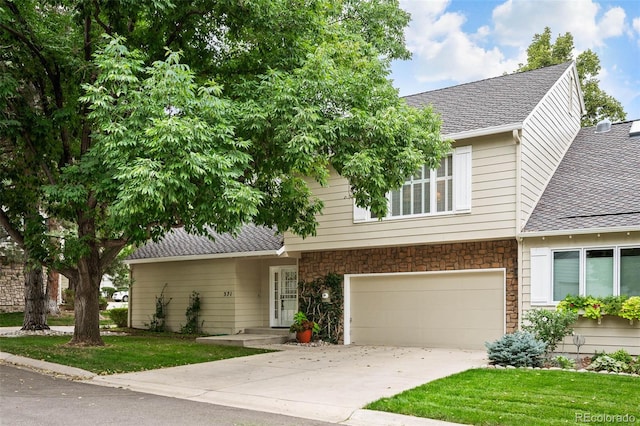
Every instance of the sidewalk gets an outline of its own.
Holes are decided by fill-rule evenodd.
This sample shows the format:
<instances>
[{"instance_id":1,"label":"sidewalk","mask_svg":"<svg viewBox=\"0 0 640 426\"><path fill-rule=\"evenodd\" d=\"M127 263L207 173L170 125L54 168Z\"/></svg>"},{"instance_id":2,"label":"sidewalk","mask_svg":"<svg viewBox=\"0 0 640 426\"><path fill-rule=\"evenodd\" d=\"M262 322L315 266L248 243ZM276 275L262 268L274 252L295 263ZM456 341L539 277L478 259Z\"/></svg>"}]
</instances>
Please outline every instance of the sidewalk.
<instances>
[{"instance_id":1,"label":"sidewalk","mask_svg":"<svg viewBox=\"0 0 640 426\"><path fill-rule=\"evenodd\" d=\"M274 345L273 349L283 349L278 352L191 365L141 372L100 376L76 368L0 353L0 360L21 365L25 365L93 384L112 387L122 387L130 390L215 404L294 416L352 426L378 425L407 426L432 425L450 425L452 423L361 409L364 405L379 398L391 396L429 381L484 364L485 352L441 349L347 346L318 347L314 348L285 345ZM57 331L67 331L71 328L51 327ZM7 330L0 329L0 335Z\"/></svg>"}]
</instances>

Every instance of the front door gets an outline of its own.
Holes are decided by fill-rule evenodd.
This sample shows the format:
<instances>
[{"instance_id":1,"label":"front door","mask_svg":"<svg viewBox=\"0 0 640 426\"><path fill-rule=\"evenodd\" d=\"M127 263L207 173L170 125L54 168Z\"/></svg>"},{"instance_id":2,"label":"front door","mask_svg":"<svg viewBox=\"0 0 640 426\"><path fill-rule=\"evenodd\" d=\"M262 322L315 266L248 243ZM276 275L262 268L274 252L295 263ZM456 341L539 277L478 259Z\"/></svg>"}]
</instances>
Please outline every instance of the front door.
<instances>
[{"instance_id":1,"label":"front door","mask_svg":"<svg viewBox=\"0 0 640 426\"><path fill-rule=\"evenodd\" d=\"M270 325L273 327L289 327L293 322L293 317L298 308L297 281L297 267L293 266L280 266L276 267L270 267L270 312Z\"/></svg>"}]
</instances>

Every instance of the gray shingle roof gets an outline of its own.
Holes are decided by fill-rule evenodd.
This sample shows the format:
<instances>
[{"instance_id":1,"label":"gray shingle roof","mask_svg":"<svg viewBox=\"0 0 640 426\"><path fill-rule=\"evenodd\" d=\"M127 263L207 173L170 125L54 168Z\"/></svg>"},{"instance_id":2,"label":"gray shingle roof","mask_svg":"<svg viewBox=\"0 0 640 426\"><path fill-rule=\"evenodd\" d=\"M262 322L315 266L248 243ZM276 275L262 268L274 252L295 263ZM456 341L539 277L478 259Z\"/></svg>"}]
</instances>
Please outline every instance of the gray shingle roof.
<instances>
[{"instance_id":1,"label":"gray shingle roof","mask_svg":"<svg viewBox=\"0 0 640 426\"><path fill-rule=\"evenodd\" d=\"M280 249L283 245L283 237L270 228L248 224L244 226L236 238L228 234L220 234L210 231L213 240L204 236L188 234L181 228L175 229L168 233L157 243L149 242L135 251L127 260L151 259L186 256L243 253L249 252L274 251Z\"/></svg>"},{"instance_id":2,"label":"gray shingle roof","mask_svg":"<svg viewBox=\"0 0 640 426\"><path fill-rule=\"evenodd\" d=\"M579 132L549 183L526 225L523 231L532 232L603 228L636 227L640 228L640 137L628 137L632 121L612 125L610 132L596 134L594 127L584 128Z\"/></svg>"},{"instance_id":3,"label":"gray shingle roof","mask_svg":"<svg viewBox=\"0 0 640 426\"><path fill-rule=\"evenodd\" d=\"M515 123L522 123L562 74L571 66L571 62L561 64L524 72L516 73L408 96L404 98L410 106L421 106L432 104L434 108L441 116L443 122L442 129L443 135Z\"/></svg>"}]
</instances>

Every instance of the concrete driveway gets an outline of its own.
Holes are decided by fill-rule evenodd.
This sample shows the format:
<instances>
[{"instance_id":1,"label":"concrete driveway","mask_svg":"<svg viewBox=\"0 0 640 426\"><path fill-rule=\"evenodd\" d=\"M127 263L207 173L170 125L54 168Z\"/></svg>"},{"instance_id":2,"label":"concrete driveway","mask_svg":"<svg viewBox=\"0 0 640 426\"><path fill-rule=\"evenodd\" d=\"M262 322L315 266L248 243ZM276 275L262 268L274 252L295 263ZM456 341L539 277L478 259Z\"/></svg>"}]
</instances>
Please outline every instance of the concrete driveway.
<instances>
[{"instance_id":1,"label":"concrete driveway","mask_svg":"<svg viewBox=\"0 0 640 426\"><path fill-rule=\"evenodd\" d=\"M366 404L382 397L390 396L438 378L486 364L486 352L465 350L356 346L338 346L304 347L288 345L273 345L279 352L199 364L135 373L130 373L95 377L87 382L108 386L125 388L137 391L229 406L282 414L329 422L355 425L371 423L366 411L360 410Z\"/></svg>"}]
</instances>

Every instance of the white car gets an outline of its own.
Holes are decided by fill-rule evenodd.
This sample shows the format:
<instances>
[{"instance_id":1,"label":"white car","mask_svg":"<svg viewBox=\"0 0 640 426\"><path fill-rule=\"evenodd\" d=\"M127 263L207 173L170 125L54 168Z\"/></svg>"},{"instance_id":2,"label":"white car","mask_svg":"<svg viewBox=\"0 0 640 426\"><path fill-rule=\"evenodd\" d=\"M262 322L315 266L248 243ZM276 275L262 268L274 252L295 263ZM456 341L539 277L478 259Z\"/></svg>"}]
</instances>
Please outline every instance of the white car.
<instances>
[{"instance_id":1,"label":"white car","mask_svg":"<svg viewBox=\"0 0 640 426\"><path fill-rule=\"evenodd\" d=\"M129 296L128 291L118 291L114 292L112 297L113 301L120 302L128 302Z\"/></svg>"}]
</instances>

